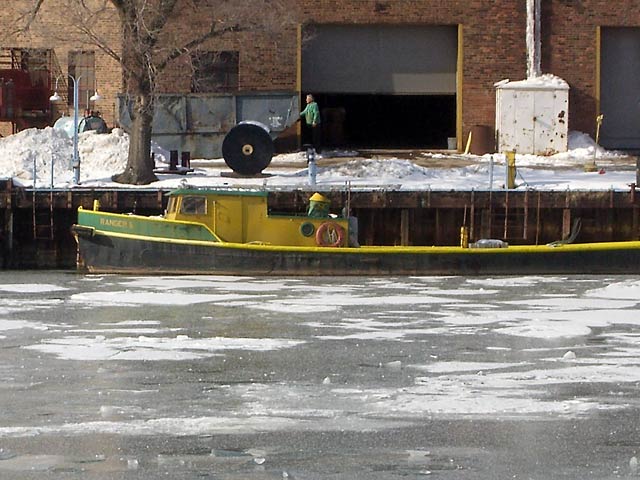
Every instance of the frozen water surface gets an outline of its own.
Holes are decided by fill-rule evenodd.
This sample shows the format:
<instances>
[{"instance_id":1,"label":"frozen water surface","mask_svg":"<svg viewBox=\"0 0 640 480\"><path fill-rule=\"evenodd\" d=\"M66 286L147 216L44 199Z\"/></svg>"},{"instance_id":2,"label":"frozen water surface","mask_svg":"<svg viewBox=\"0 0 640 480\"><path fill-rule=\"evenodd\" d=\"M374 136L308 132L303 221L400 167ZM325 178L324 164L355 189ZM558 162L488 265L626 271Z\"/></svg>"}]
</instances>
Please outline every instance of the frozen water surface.
<instances>
[{"instance_id":1,"label":"frozen water surface","mask_svg":"<svg viewBox=\"0 0 640 480\"><path fill-rule=\"evenodd\" d=\"M66 272L4 272L0 278L0 479L69 478L378 479L422 478L427 475L460 479L515 478L604 479L631 475L630 459L638 457L640 361L639 311L640 283L635 277L608 276L493 278L437 277L369 278L270 278L205 276L169 277L84 276Z\"/></svg>"}]
</instances>

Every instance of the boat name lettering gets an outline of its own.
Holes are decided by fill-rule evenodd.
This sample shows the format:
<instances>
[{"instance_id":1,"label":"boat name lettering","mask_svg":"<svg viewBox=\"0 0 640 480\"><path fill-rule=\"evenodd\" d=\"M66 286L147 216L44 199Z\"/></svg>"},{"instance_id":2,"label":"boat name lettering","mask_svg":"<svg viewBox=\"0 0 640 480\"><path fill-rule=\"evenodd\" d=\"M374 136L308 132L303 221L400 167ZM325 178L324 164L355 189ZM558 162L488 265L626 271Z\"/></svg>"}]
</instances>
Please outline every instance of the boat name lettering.
<instances>
[{"instance_id":1,"label":"boat name lettering","mask_svg":"<svg viewBox=\"0 0 640 480\"><path fill-rule=\"evenodd\" d=\"M100 224L102 225L114 227L125 228L129 228L129 229L133 228L133 226L132 222L126 220L114 219L107 219L101 218L100 220Z\"/></svg>"}]
</instances>

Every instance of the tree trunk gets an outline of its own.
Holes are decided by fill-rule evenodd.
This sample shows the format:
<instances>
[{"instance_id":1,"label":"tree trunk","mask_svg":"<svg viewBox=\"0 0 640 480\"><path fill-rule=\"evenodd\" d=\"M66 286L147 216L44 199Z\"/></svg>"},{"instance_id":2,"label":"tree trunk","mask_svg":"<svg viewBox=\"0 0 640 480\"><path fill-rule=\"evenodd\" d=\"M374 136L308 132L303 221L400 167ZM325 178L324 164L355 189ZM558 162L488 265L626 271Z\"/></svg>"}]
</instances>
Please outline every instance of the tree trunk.
<instances>
[{"instance_id":1,"label":"tree trunk","mask_svg":"<svg viewBox=\"0 0 640 480\"><path fill-rule=\"evenodd\" d=\"M124 172L114 175L111 180L120 183L143 185L148 184L158 180L153 171L154 167L154 163L151 157L151 141L153 110L151 94L139 94L136 95L132 113L132 122L130 134L130 145L128 155L128 160Z\"/></svg>"},{"instance_id":2,"label":"tree trunk","mask_svg":"<svg viewBox=\"0 0 640 480\"><path fill-rule=\"evenodd\" d=\"M139 35L140 22L137 3L128 3L116 4L121 15L123 26L123 42L124 48L122 62L124 69L124 79L125 87L129 97L133 99L133 105L130 112L131 116L130 144L127 163L124 172L114 175L111 180L120 183L145 185L158 180L153 171L154 165L151 156L151 145L152 123L154 112L155 69L151 61L152 39L148 36L141 39Z\"/></svg>"}]
</instances>

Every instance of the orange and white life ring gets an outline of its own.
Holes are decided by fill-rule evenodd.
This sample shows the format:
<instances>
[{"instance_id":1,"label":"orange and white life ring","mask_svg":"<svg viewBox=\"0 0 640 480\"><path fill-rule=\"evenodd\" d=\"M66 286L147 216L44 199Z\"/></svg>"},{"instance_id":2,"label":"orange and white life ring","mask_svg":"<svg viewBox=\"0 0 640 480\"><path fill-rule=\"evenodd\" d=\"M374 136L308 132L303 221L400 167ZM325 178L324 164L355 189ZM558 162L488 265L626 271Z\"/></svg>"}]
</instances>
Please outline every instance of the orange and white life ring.
<instances>
[{"instance_id":1,"label":"orange and white life ring","mask_svg":"<svg viewBox=\"0 0 640 480\"><path fill-rule=\"evenodd\" d=\"M328 247L339 247L344 246L345 236L346 233L344 228L335 222L324 222L317 229L315 238L317 246Z\"/></svg>"}]
</instances>

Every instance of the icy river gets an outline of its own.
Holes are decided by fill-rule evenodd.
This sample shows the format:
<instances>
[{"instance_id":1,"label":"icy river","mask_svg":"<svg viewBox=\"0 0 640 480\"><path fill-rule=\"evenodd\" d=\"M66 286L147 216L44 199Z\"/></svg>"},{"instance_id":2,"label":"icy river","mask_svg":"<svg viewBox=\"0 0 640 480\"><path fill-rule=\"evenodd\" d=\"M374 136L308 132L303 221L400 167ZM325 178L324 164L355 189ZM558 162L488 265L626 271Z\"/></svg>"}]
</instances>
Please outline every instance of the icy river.
<instances>
[{"instance_id":1,"label":"icy river","mask_svg":"<svg viewBox=\"0 0 640 480\"><path fill-rule=\"evenodd\" d=\"M333 479L610 479L637 475L640 455L640 277L605 276L344 278L166 277L86 276L70 272L1 272L0 283L0 478L5 479Z\"/></svg>"}]
</instances>

